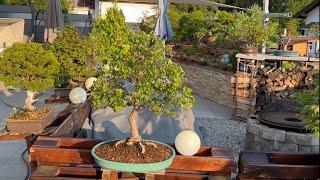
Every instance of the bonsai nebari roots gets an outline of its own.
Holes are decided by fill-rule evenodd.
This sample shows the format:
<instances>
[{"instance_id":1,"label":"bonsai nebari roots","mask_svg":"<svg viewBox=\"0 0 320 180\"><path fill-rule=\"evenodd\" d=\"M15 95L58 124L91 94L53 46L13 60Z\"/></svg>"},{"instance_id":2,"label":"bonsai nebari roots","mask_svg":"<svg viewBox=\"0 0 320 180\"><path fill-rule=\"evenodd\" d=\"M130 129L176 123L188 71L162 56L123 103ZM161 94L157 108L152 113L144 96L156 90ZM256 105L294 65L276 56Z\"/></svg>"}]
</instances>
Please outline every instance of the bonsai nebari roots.
<instances>
[{"instance_id":1,"label":"bonsai nebari roots","mask_svg":"<svg viewBox=\"0 0 320 180\"><path fill-rule=\"evenodd\" d=\"M125 143L130 146L138 143L141 149L141 152L142 154L145 153L145 145L150 145L155 147L156 148L157 148L156 144L149 142L143 142L142 144L142 139L140 135L139 134L137 123L138 117L138 112L140 108L138 107L134 107L129 117L129 123L131 130L131 136L127 139L121 140L119 141L115 144L116 148L119 144L124 143Z\"/></svg>"}]
</instances>

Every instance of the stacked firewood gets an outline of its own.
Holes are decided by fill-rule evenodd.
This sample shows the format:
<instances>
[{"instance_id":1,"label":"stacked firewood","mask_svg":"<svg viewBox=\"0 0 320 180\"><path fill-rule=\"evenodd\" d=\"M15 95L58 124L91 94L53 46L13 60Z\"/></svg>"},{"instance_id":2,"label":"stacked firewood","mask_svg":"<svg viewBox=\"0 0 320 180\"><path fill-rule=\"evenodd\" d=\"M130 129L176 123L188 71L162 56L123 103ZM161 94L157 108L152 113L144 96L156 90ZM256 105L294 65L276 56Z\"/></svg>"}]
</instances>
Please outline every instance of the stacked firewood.
<instances>
[{"instance_id":1,"label":"stacked firewood","mask_svg":"<svg viewBox=\"0 0 320 180\"><path fill-rule=\"evenodd\" d=\"M246 98L250 98L252 93L251 92L252 90L250 89L256 85L256 80L255 78L251 78L251 74L243 72L238 72L237 76L231 78L231 82L234 89L232 93L230 94L237 96L235 97Z\"/></svg>"},{"instance_id":2,"label":"stacked firewood","mask_svg":"<svg viewBox=\"0 0 320 180\"><path fill-rule=\"evenodd\" d=\"M257 83L256 86L257 98L257 102L256 107L262 106L268 104L274 100L285 98L297 90L302 89L309 89L312 87L312 83L315 77L315 74L319 72L313 68L309 68L305 67L295 69L290 71L283 69L273 69L267 65L266 67L259 69L256 78Z\"/></svg>"}]
</instances>

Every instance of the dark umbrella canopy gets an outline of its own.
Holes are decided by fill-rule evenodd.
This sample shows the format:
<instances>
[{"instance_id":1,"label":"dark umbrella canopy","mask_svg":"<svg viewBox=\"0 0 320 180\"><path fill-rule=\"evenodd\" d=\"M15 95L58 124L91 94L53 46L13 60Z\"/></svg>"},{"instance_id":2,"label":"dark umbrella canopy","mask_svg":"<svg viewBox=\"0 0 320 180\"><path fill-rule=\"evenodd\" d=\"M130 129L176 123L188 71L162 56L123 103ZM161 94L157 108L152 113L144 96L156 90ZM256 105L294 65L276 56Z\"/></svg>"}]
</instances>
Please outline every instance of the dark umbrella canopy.
<instances>
[{"instance_id":1,"label":"dark umbrella canopy","mask_svg":"<svg viewBox=\"0 0 320 180\"><path fill-rule=\"evenodd\" d=\"M57 33L63 30L64 26L63 15L62 13L60 0L48 0L47 13L46 23L45 28L45 32L44 37L45 41L50 43L54 41L54 40L57 36Z\"/></svg>"},{"instance_id":2,"label":"dark umbrella canopy","mask_svg":"<svg viewBox=\"0 0 320 180\"><path fill-rule=\"evenodd\" d=\"M172 38L174 34L173 33L171 25L169 20L168 17L167 11L168 7L168 0L158 0L159 16L155 29L155 33L162 39L168 40Z\"/></svg>"}]
</instances>

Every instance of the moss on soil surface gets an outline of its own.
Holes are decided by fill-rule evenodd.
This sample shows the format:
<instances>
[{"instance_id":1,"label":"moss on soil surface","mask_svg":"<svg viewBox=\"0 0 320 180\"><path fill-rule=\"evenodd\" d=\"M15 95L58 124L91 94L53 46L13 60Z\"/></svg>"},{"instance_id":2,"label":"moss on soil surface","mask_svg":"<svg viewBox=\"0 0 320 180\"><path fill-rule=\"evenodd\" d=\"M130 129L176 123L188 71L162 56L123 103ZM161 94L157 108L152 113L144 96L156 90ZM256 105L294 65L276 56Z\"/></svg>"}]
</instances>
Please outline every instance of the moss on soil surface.
<instances>
[{"instance_id":1,"label":"moss on soil surface","mask_svg":"<svg viewBox=\"0 0 320 180\"><path fill-rule=\"evenodd\" d=\"M104 144L100 146L96 149L96 153L100 158L111 161L127 163L151 163L160 162L165 160L169 158L171 154L171 149L167 147L160 144L155 143L157 146L157 148L151 145L146 145L144 142L145 147L145 151L146 150L144 154L141 154L141 152L140 147L138 143L131 145L127 145L124 143L122 143L116 147L115 147L113 143L109 144Z\"/></svg>"},{"instance_id":2,"label":"moss on soil surface","mask_svg":"<svg viewBox=\"0 0 320 180\"><path fill-rule=\"evenodd\" d=\"M24 120L41 120L47 115L53 111L52 109L37 109L33 111L25 110L24 110L13 115L8 117L7 120L23 121Z\"/></svg>"}]
</instances>

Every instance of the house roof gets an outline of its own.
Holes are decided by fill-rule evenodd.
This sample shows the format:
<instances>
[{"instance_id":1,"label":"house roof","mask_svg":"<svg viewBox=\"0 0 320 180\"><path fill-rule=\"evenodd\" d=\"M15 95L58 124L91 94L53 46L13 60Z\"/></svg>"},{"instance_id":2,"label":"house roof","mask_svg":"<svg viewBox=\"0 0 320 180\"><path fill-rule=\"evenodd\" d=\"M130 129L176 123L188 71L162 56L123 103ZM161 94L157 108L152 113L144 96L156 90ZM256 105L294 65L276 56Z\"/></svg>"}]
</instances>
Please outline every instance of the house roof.
<instances>
[{"instance_id":1,"label":"house roof","mask_svg":"<svg viewBox=\"0 0 320 180\"><path fill-rule=\"evenodd\" d=\"M305 25L300 28L310 28L314 25L319 24L319 22L312 22L310 23Z\"/></svg>"},{"instance_id":2,"label":"house roof","mask_svg":"<svg viewBox=\"0 0 320 180\"><path fill-rule=\"evenodd\" d=\"M295 14L294 15L293 17L298 18L305 18L309 12L318 7L319 7L320 3L320 1L319 0L315 0L311 2L305 6L299 11Z\"/></svg>"},{"instance_id":3,"label":"house roof","mask_svg":"<svg viewBox=\"0 0 320 180\"><path fill-rule=\"evenodd\" d=\"M313 36L299 36L297 37L286 37L284 40L285 43L289 43L287 44L290 45L300 43L309 42L313 42L318 40L317 37Z\"/></svg>"}]
</instances>

